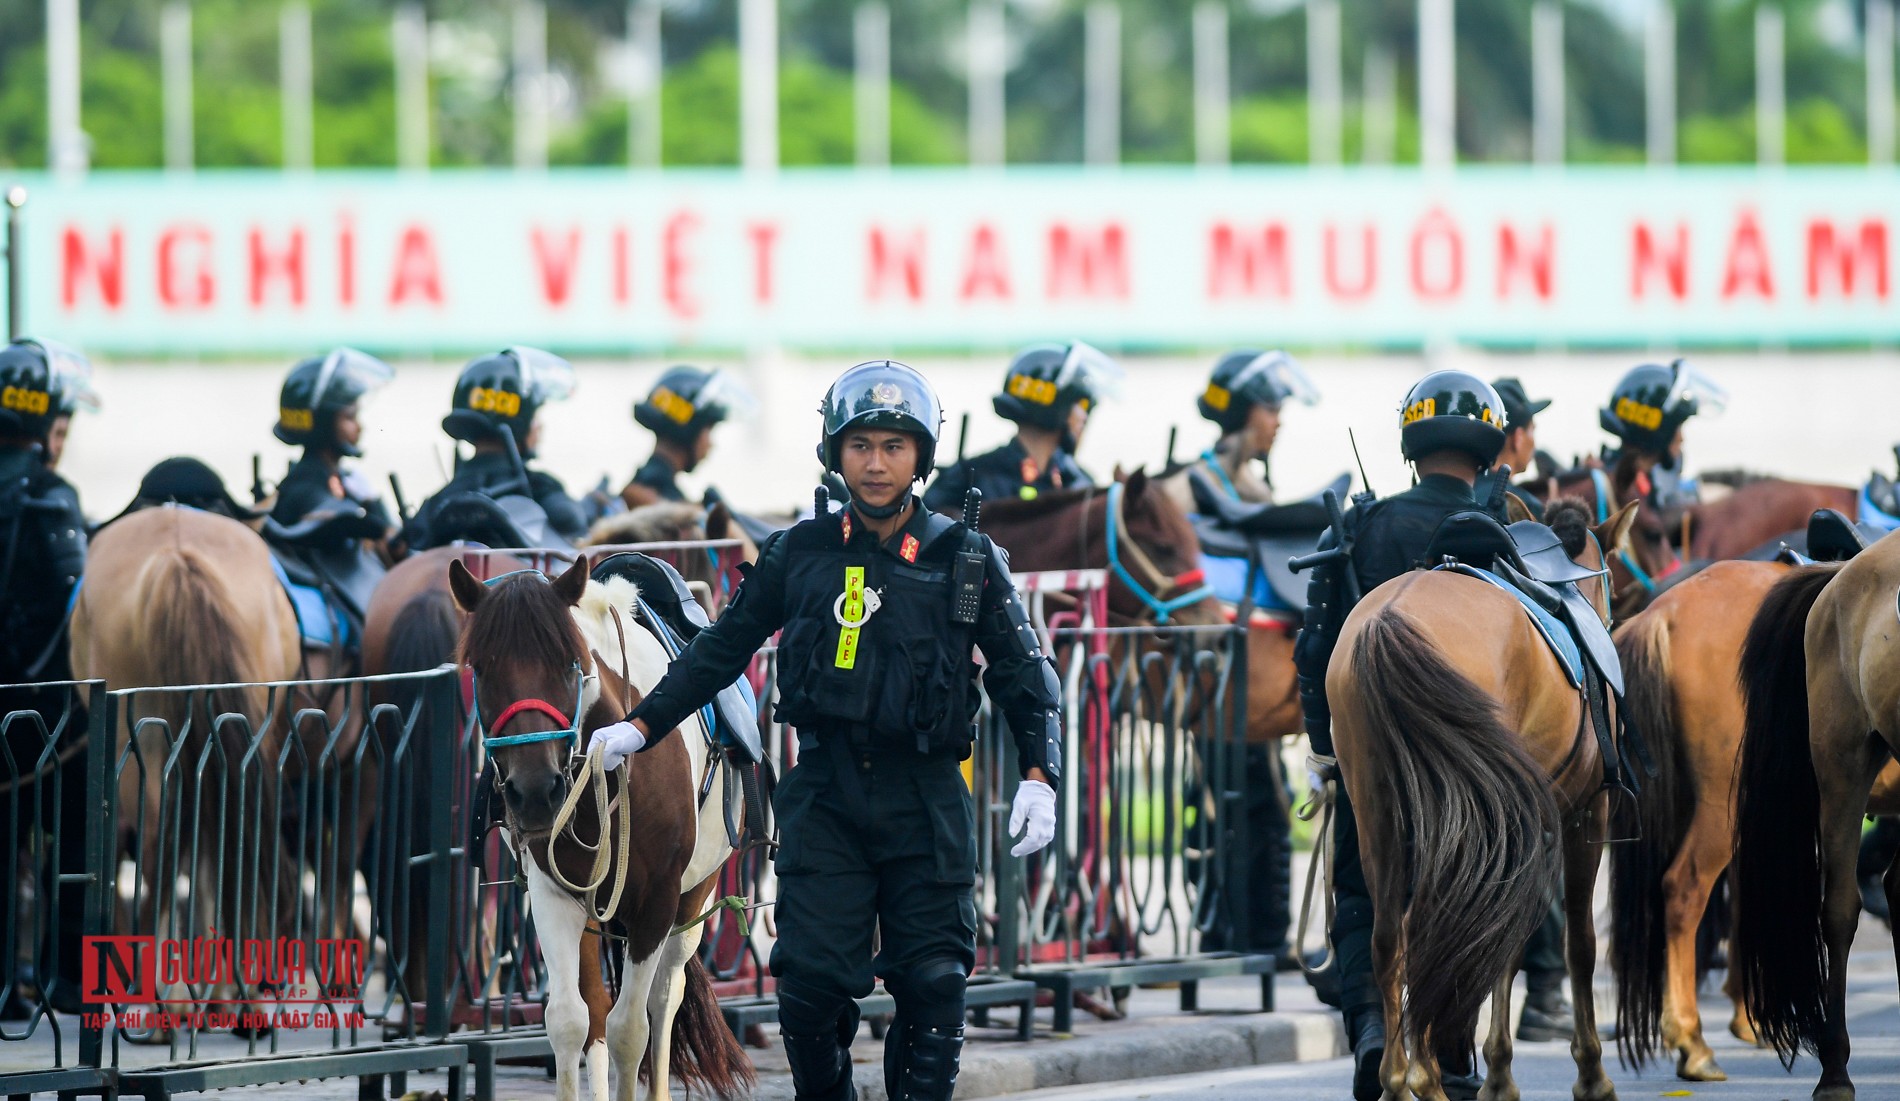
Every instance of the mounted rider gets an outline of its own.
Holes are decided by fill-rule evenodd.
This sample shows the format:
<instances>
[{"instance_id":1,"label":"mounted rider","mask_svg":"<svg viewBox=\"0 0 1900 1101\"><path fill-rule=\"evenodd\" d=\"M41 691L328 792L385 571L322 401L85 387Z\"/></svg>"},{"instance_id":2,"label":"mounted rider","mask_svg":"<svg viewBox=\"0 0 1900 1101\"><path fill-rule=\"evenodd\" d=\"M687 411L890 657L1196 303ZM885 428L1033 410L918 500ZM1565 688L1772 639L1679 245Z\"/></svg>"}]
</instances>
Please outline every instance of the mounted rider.
<instances>
[{"instance_id":1,"label":"mounted rider","mask_svg":"<svg viewBox=\"0 0 1900 1101\"><path fill-rule=\"evenodd\" d=\"M620 495L628 508L664 501L684 502L688 499L676 482L677 474L693 472L711 453L714 427L727 420L757 406L743 384L729 372L680 365L666 370L645 398L633 405L633 419L655 435L655 449L645 464L638 469Z\"/></svg>"},{"instance_id":2,"label":"mounted rider","mask_svg":"<svg viewBox=\"0 0 1900 1101\"><path fill-rule=\"evenodd\" d=\"M1505 443L1494 465L1480 476L1474 488L1474 496L1483 505L1491 500L1496 483L1513 475L1522 475L1534 465L1536 453L1535 417L1552 403L1547 399L1531 400L1520 381L1514 377L1502 377L1493 381L1492 387L1503 403L1505 411ZM1527 481L1506 482L1506 490L1522 502L1533 518L1541 521L1543 517L1543 501L1530 489ZM1501 514L1497 518L1504 522L1505 517Z\"/></svg>"},{"instance_id":3,"label":"mounted rider","mask_svg":"<svg viewBox=\"0 0 1900 1101\"><path fill-rule=\"evenodd\" d=\"M1251 503L1270 502L1273 497L1269 454L1278 433L1283 405L1292 400L1307 406L1317 405L1320 395L1316 385L1290 356L1280 350L1264 351L1245 349L1227 353L1216 362L1207 385L1195 403L1201 416L1219 427L1222 436L1190 466L1235 499Z\"/></svg>"},{"instance_id":4,"label":"mounted rider","mask_svg":"<svg viewBox=\"0 0 1900 1101\"><path fill-rule=\"evenodd\" d=\"M966 984L976 959L975 821L959 762L971 756L978 702L973 644L988 658L982 682L1014 735L1020 775L1009 831L1027 830L1013 855L1032 853L1053 839L1060 763L1059 684L1014 589L1003 554L972 526L917 507L912 486L931 465L942 421L938 399L923 376L899 362L873 361L849 369L832 385L822 404L821 460L852 492L843 512L828 512L821 489L815 517L770 537L726 612L691 642L625 722L596 732L609 764L660 739L737 676L774 632L780 632L778 717L799 733L799 759L774 796L782 842L776 858L778 939L771 954L785 1053L801 1101L845 1101L856 1096L849 1050L875 972L896 999L896 1018L886 1038L885 1076L889 1097L944 1101L953 1094L963 1040Z\"/></svg>"},{"instance_id":5,"label":"mounted rider","mask_svg":"<svg viewBox=\"0 0 1900 1101\"><path fill-rule=\"evenodd\" d=\"M1096 483L1073 459L1091 415L1100 401L1118 394L1124 373L1112 358L1085 343L1035 345L1018 353L1008 369L1001 392L991 399L996 414L1018 425L1016 436L1003 446L973 458L962 459L940 471L923 496L925 506L935 512L954 513L961 508L967 489L978 488L986 501L1036 497L1041 492L1090 486Z\"/></svg>"},{"instance_id":6,"label":"mounted rider","mask_svg":"<svg viewBox=\"0 0 1900 1101\"><path fill-rule=\"evenodd\" d=\"M279 484L270 517L279 525L290 528L317 512L343 501L362 510L368 523L384 532L385 539L397 530L381 497L361 472L344 467L343 459L362 457L360 410L364 398L393 379L393 369L379 358L341 346L323 356L307 358L294 365L281 389L278 417L272 433L282 442L304 449Z\"/></svg>"},{"instance_id":7,"label":"mounted rider","mask_svg":"<svg viewBox=\"0 0 1900 1101\"><path fill-rule=\"evenodd\" d=\"M88 530L76 490L50 467L48 441L58 419L85 404L96 404L90 385L91 364L80 352L53 341L21 339L0 350L0 597L0 685L68 677L67 647L58 643L84 567Z\"/></svg>"},{"instance_id":8,"label":"mounted rider","mask_svg":"<svg viewBox=\"0 0 1900 1101\"><path fill-rule=\"evenodd\" d=\"M436 522L445 503L469 493L490 499L517 495L531 499L544 512L551 532L571 542L585 537L589 521L586 512L557 479L528 465L535 455L540 430L537 415L544 405L566 399L574 389L574 371L566 359L538 349L516 346L471 360L457 377L450 411L441 424L446 435L473 445L473 455L463 458L458 447L456 469L451 481L421 505L404 530L404 540L413 551L435 546L456 537Z\"/></svg>"},{"instance_id":9,"label":"mounted rider","mask_svg":"<svg viewBox=\"0 0 1900 1101\"><path fill-rule=\"evenodd\" d=\"M1361 493L1343 516L1344 531L1329 531L1320 542L1321 549L1343 546L1350 552L1346 562L1337 558L1315 567L1309 583L1308 605L1295 653L1305 728L1317 757L1334 757L1325 673L1343 623L1359 596L1419 566L1440 524L1450 515L1478 510L1473 484L1495 462L1505 442L1505 404L1491 385L1466 372L1450 370L1430 373L1412 387L1400 409L1402 455L1417 471L1417 485L1384 500ZM1378 1075L1386 1041L1381 995L1372 968L1372 903L1360 862L1356 822L1343 785L1335 785L1333 878L1336 907L1331 936L1340 988L1340 1003L1355 1060L1354 1095L1358 1101L1376 1101L1383 1090ZM1475 1097L1479 1082L1450 1050L1441 1052L1447 1094L1454 1099Z\"/></svg>"},{"instance_id":10,"label":"mounted rider","mask_svg":"<svg viewBox=\"0 0 1900 1101\"><path fill-rule=\"evenodd\" d=\"M1643 363L1627 372L1614 388L1608 405L1599 411L1600 426L1620 442L1615 448L1605 447L1601 462L1620 480L1627 470L1637 494L1661 514L1695 502L1699 496L1695 482L1682 474L1683 425L1698 413L1720 413L1728 403L1727 391L1680 357L1667 366Z\"/></svg>"}]
</instances>

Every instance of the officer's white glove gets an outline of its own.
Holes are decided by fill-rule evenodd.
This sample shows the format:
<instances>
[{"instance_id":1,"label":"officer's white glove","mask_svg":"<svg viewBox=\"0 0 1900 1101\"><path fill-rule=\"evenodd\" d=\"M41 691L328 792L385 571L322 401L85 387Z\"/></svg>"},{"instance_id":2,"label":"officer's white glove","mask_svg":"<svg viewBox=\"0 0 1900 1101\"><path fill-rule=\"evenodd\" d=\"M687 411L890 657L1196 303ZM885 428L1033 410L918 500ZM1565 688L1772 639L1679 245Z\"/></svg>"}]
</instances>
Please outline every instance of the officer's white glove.
<instances>
[{"instance_id":1,"label":"officer's white glove","mask_svg":"<svg viewBox=\"0 0 1900 1101\"><path fill-rule=\"evenodd\" d=\"M632 722L623 721L598 729L593 733L590 748L599 747L602 755L601 760L602 767L609 771L617 770L626 757L639 751L646 743L646 738Z\"/></svg>"},{"instance_id":2,"label":"officer's white glove","mask_svg":"<svg viewBox=\"0 0 1900 1101\"><path fill-rule=\"evenodd\" d=\"M359 503L367 505L376 501L379 497L375 485L359 470L352 469L341 472L339 481L347 496Z\"/></svg>"},{"instance_id":3,"label":"officer's white glove","mask_svg":"<svg viewBox=\"0 0 1900 1101\"><path fill-rule=\"evenodd\" d=\"M1008 830L1010 837L1024 830L1023 838L1011 850L1011 856L1022 857L1042 849L1053 840L1055 833L1055 793L1050 785L1037 780L1025 780L1020 784L1013 801Z\"/></svg>"}]
</instances>

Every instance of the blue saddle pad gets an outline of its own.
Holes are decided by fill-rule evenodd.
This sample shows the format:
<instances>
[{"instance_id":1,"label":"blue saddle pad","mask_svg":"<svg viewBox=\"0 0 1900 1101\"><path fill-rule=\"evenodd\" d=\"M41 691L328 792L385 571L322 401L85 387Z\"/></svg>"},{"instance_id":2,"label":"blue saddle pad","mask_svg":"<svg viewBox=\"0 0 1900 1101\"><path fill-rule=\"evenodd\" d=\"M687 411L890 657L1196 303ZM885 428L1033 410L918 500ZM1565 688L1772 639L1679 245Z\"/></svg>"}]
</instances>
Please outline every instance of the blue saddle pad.
<instances>
[{"instance_id":1,"label":"blue saddle pad","mask_svg":"<svg viewBox=\"0 0 1900 1101\"><path fill-rule=\"evenodd\" d=\"M355 646L354 628L348 615L341 608L334 606L320 589L293 582L273 552L271 559L273 571L291 601L299 626L302 643L307 647L324 648L339 646L347 649Z\"/></svg>"},{"instance_id":2,"label":"blue saddle pad","mask_svg":"<svg viewBox=\"0 0 1900 1101\"><path fill-rule=\"evenodd\" d=\"M1860 523L1870 525L1889 532L1900 528L1900 517L1888 513L1874 504L1868 486L1864 484L1860 490L1857 519Z\"/></svg>"},{"instance_id":3,"label":"blue saddle pad","mask_svg":"<svg viewBox=\"0 0 1900 1101\"><path fill-rule=\"evenodd\" d=\"M1530 597L1495 573L1461 563L1452 563L1433 568L1439 570L1449 570L1485 581L1513 596L1525 610L1564 670L1567 679L1573 687L1582 687L1582 654L1567 626L1539 605Z\"/></svg>"},{"instance_id":4,"label":"blue saddle pad","mask_svg":"<svg viewBox=\"0 0 1900 1101\"><path fill-rule=\"evenodd\" d=\"M1231 604L1240 604L1247 593L1250 564L1247 558L1218 556L1201 553L1200 564L1206 581L1218 599ZM1252 602L1258 609L1297 612L1304 610L1292 608L1270 586L1266 570L1253 570Z\"/></svg>"}]
</instances>

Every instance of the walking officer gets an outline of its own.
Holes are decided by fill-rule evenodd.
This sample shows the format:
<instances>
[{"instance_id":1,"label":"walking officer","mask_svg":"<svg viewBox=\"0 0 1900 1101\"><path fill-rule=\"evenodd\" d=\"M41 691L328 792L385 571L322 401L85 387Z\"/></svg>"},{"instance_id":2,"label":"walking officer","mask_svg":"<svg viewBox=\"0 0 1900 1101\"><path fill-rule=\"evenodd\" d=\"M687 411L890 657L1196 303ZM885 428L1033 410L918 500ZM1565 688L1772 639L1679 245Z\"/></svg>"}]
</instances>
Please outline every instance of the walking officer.
<instances>
[{"instance_id":1,"label":"walking officer","mask_svg":"<svg viewBox=\"0 0 1900 1101\"><path fill-rule=\"evenodd\" d=\"M358 506L388 534L396 529L382 500L360 471L343 468L343 458L361 458L360 402L392 379L393 371L387 363L354 349L340 347L323 356L304 359L293 367L281 390L278 420L272 432L283 443L304 447L302 455L279 484L271 515L279 524L289 527L334 501L348 501Z\"/></svg>"},{"instance_id":2,"label":"walking officer","mask_svg":"<svg viewBox=\"0 0 1900 1101\"><path fill-rule=\"evenodd\" d=\"M713 428L752 406L752 398L742 384L728 372L681 365L666 370L645 398L632 408L635 421L655 435L655 448L651 456L621 492L622 501L630 508L662 501L684 502L687 498L676 482L677 474L693 472L711 453Z\"/></svg>"},{"instance_id":3,"label":"walking officer","mask_svg":"<svg viewBox=\"0 0 1900 1101\"><path fill-rule=\"evenodd\" d=\"M1416 486L1381 501L1362 493L1343 517L1344 531L1329 531L1319 546L1344 548L1346 555L1316 566L1309 583L1308 606L1294 655L1306 728L1316 756L1334 757L1326 681L1327 667L1341 627L1357 597L1421 565L1431 538L1446 516L1477 509L1473 484L1495 461L1505 441L1505 405L1495 390L1481 379L1459 370L1431 372L1412 387L1400 409L1402 454L1418 473ZM1333 877L1336 907L1331 933L1346 1033L1354 1051L1354 1097L1359 1101L1376 1101L1383 1090L1378 1075L1386 1041L1382 1003L1371 963L1372 903L1362 870L1354 814L1343 784L1335 783ZM1463 1055L1441 1050L1446 1094L1453 1100L1475 1098L1480 1083Z\"/></svg>"},{"instance_id":4,"label":"walking officer","mask_svg":"<svg viewBox=\"0 0 1900 1101\"><path fill-rule=\"evenodd\" d=\"M1085 343L1034 345L1015 356L1005 377L1003 391L991 399L997 415L1018 424L1016 436L1005 446L947 467L928 487L924 503L931 511L952 513L961 508L967 489L978 488L985 501L1033 498L1045 491L1092 486L1095 482L1073 459L1094 407L1120 389L1122 370L1112 358ZM929 477L927 468L919 476Z\"/></svg>"},{"instance_id":5,"label":"walking officer","mask_svg":"<svg viewBox=\"0 0 1900 1101\"><path fill-rule=\"evenodd\" d=\"M919 507L911 487L930 468L942 420L938 399L921 374L899 363L875 360L844 372L824 397L820 458L849 488L852 504L839 514L826 511L768 539L726 612L692 642L625 722L599 731L610 766L674 727L738 676L773 632L780 631L778 717L799 733L799 760L774 795L782 839L776 858L778 939L769 962L777 984L784 1047L800 1101L844 1101L855 1097L849 1049L860 1020L853 999L870 994L875 972L896 999L896 1016L885 1043L885 1079L891 1099L941 1101L952 1096L963 1041L965 984L975 962L975 825L971 798L958 766L971 753L978 699L972 644L988 659L983 685L1013 732L1020 774L1008 832L1026 831L1011 855L1034 853L1053 839L1060 752L1057 679L1017 598L1003 554L972 528Z\"/></svg>"}]
</instances>

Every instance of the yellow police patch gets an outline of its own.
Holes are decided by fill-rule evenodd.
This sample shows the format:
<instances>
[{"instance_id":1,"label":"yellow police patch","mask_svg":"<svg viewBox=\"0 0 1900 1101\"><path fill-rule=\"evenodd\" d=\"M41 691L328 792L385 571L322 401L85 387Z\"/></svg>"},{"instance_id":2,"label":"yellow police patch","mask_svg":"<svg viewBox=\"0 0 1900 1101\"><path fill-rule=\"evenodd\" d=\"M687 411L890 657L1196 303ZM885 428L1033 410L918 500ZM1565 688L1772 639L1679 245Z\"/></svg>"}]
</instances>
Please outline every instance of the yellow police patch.
<instances>
[{"instance_id":1,"label":"yellow police patch","mask_svg":"<svg viewBox=\"0 0 1900 1101\"><path fill-rule=\"evenodd\" d=\"M31 415L43 415L50 409L50 393L46 391L16 387L6 387L0 390L0 407Z\"/></svg>"},{"instance_id":2,"label":"yellow police patch","mask_svg":"<svg viewBox=\"0 0 1900 1101\"><path fill-rule=\"evenodd\" d=\"M1210 382L1204 394L1204 400L1209 407L1217 411L1223 412L1227 410L1231 402L1231 393L1226 388Z\"/></svg>"},{"instance_id":3,"label":"yellow police patch","mask_svg":"<svg viewBox=\"0 0 1900 1101\"><path fill-rule=\"evenodd\" d=\"M659 386L653 392L650 399L653 405L671 420L679 424L686 424L691 420L696 410L693 404L664 386Z\"/></svg>"},{"instance_id":4,"label":"yellow police patch","mask_svg":"<svg viewBox=\"0 0 1900 1101\"><path fill-rule=\"evenodd\" d=\"M472 410L480 412L490 412L512 418L520 413L521 398L520 394L505 390L479 387L475 387L470 390L467 406Z\"/></svg>"},{"instance_id":5,"label":"yellow police patch","mask_svg":"<svg viewBox=\"0 0 1900 1101\"><path fill-rule=\"evenodd\" d=\"M1618 398L1612 412L1625 423L1636 427L1652 430L1659 428L1663 417L1662 409L1626 398Z\"/></svg>"},{"instance_id":6,"label":"yellow police patch","mask_svg":"<svg viewBox=\"0 0 1900 1101\"><path fill-rule=\"evenodd\" d=\"M295 431L310 431L313 427L314 419L312 410L300 408L280 407L280 423L286 430Z\"/></svg>"},{"instance_id":7,"label":"yellow police patch","mask_svg":"<svg viewBox=\"0 0 1900 1101\"><path fill-rule=\"evenodd\" d=\"M842 615L844 619L853 622L861 622L865 615L865 568L860 566L849 566L845 572L845 587ZM840 669L854 669L861 628L848 626L841 629L834 665Z\"/></svg>"},{"instance_id":8,"label":"yellow police patch","mask_svg":"<svg viewBox=\"0 0 1900 1101\"><path fill-rule=\"evenodd\" d=\"M1406 407L1402 414L1402 426L1409 425L1436 415L1436 405L1435 398L1424 398Z\"/></svg>"},{"instance_id":9,"label":"yellow police patch","mask_svg":"<svg viewBox=\"0 0 1900 1101\"><path fill-rule=\"evenodd\" d=\"M1026 375L1013 375L1007 381L1005 387L1006 392L1023 400L1042 405L1052 405L1057 397L1057 388L1053 382L1034 378Z\"/></svg>"}]
</instances>

